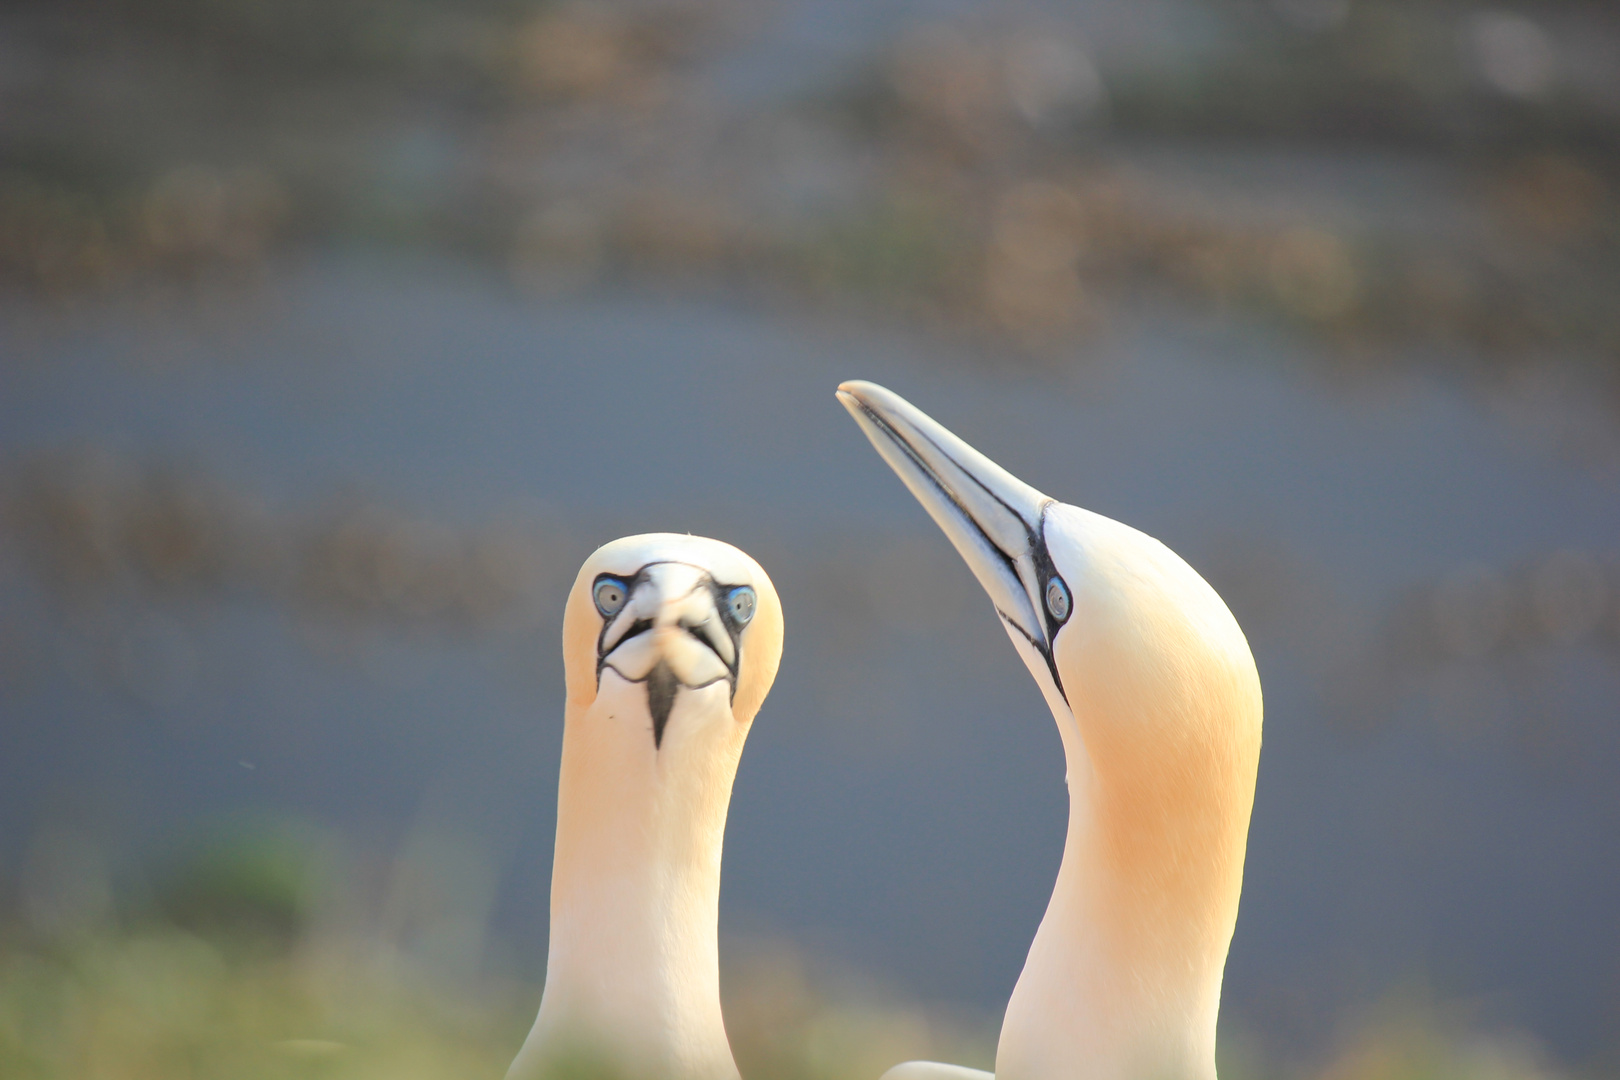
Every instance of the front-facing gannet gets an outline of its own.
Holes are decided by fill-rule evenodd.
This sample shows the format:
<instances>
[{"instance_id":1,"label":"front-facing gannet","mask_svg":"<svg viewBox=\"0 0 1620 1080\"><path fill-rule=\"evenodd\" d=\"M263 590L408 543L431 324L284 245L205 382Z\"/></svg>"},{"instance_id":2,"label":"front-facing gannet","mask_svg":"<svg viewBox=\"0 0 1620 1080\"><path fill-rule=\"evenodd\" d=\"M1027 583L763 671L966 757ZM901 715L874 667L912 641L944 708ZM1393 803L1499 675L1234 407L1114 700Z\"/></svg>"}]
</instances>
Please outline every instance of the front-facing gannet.
<instances>
[{"instance_id":1,"label":"front-facing gannet","mask_svg":"<svg viewBox=\"0 0 1620 1080\"><path fill-rule=\"evenodd\" d=\"M687 535L647 534L615 540L591 554L576 578L563 614L566 702L552 886L548 967L538 1018L508 1074L508 1080L537 1080L557 1065L583 1058L605 1065L615 1076L664 1080L738 1080L720 1007L717 930L722 842L734 777L749 727L775 678L782 647L783 613L771 580L753 559L726 543Z\"/></svg>"},{"instance_id":2,"label":"front-facing gannet","mask_svg":"<svg viewBox=\"0 0 1620 1080\"><path fill-rule=\"evenodd\" d=\"M903 399L871 382L849 382L837 394L877 449L954 544L981 583L1055 717L1066 756L1070 807L1067 836L1054 890L1008 1005L997 1049L995 1080L1214 1080L1216 1023L1224 965L1235 923L1261 739L1262 691L1247 641L1221 598L1192 568L1157 540L1109 518L1052 500L1009 474ZM889 1071L884 1080L968 1080L985 1072L912 1061Z\"/></svg>"}]
</instances>

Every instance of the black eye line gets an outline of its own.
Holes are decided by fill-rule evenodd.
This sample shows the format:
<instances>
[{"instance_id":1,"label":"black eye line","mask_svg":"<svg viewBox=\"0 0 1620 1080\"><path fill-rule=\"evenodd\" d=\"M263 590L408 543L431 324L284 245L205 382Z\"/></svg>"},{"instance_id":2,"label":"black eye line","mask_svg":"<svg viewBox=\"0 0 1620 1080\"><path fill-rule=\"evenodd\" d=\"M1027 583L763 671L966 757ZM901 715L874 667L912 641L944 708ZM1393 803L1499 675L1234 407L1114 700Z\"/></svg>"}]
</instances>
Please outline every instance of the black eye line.
<instances>
[{"instance_id":1,"label":"black eye line","mask_svg":"<svg viewBox=\"0 0 1620 1080\"><path fill-rule=\"evenodd\" d=\"M1067 704L1068 699L1049 644L1063 623L1052 619L1044 600L1044 593L1049 579L1059 576L1046 548L1044 537L1044 526L1047 509L1056 501L1049 498L1042 504L1038 532L1010 505L969 471L956 462L954 457L924 432L917 432L945 459L953 462L965 476L1024 526L1031 558L1036 570L1038 589L1038 616L1045 622L1046 640L1041 641L997 606L997 614L1009 625L1014 627L1043 657L1056 687ZM957 509L958 513L981 537L985 543L1001 560L1014 580L1022 583L1014 557L1004 550L984 529L955 494L908 440L864 402L857 399L862 411L900 447L940 493Z\"/></svg>"},{"instance_id":2,"label":"black eye line","mask_svg":"<svg viewBox=\"0 0 1620 1080\"><path fill-rule=\"evenodd\" d=\"M647 567L645 565L629 578L622 575L608 572L601 573L594 579L591 590L593 605L595 607L595 592L605 580L619 582L625 591L625 601L627 606L636 585L646 578ZM597 647L598 659L596 667L597 684L599 689L602 666L606 655L605 642L607 633L623 610L622 606L620 611L611 616L602 615L602 625L598 634ZM599 607L597 613L602 614Z\"/></svg>"},{"instance_id":3,"label":"black eye line","mask_svg":"<svg viewBox=\"0 0 1620 1080\"><path fill-rule=\"evenodd\" d=\"M1049 638L1054 638L1058 629L1065 624L1073 609L1073 595L1067 583L1058 572L1050 556L1044 537L1045 524L1048 511L1056 502L1049 499L1041 508L1038 538L1032 536L1032 556L1036 566L1038 583L1043 609L1048 624ZM1069 609L1062 618L1053 617L1049 605L1045 603L1046 591L1053 580L1059 581L1069 599Z\"/></svg>"},{"instance_id":4,"label":"black eye line","mask_svg":"<svg viewBox=\"0 0 1620 1080\"><path fill-rule=\"evenodd\" d=\"M691 626L684 627L688 632L712 651L726 668L731 700L734 700L739 677L741 653L740 636L746 625L737 622L730 612L727 601L730 592L744 586L738 585L721 585L705 570L699 580L686 596L706 587L710 589L713 602L733 646L733 661L726 661L713 643ZM605 579L621 583L625 590L627 604L635 589L647 579L649 569L654 566L680 562L680 560L657 560L643 565L632 577L606 572L598 575L592 585L593 605L595 591ZM606 636L616 618L605 615L597 642L596 682L599 690L603 668L609 666ZM614 650L634 637L651 629L653 625L650 619L639 619L632 623L628 630L613 643Z\"/></svg>"},{"instance_id":5,"label":"black eye line","mask_svg":"<svg viewBox=\"0 0 1620 1080\"><path fill-rule=\"evenodd\" d=\"M730 663L719 657L728 669L732 700L734 700L739 675L741 658L741 646L740 637L746 625L737 621L730 609L729 598L731 592L743 586L735 584L720 584L711 577L707 580L711 589L714 606L720 618L723 627L731 640L733 652L733 659Z\"/></svg>"},{"instance_id":6,"label":"black eye line","mask_svg":"<svg viewBox=\"0 0 1620 1080\"><path fill-rule=\"evenodd\" d=\"M925 432L918 432L940 455L956 464L963 473L990 498L1015 518L1024 527L1028 552L1036 572L1037 586L1036 605L1039 617L1044 621L1045 641L1037 641L1026 631L1020 631L1044 658L1056 688L1067 704L1067 695L1050 646L1067 617L1061 620L1054 619L1045 600L1045 590L1053 578L1060 579L1043 538L1047 511L1056 501L1049 498L1041 504L1039 521L1032 528L1022 515L970 471L962 467L950 454ZM946 491L952 502L992 549L998 552L1015 580L1021 581L1014 558L993 540L953 494ZM932 476L932 469L919 460L925 470ZM1004 620L1012 622L1007 615L998 609ZM941 481L935 479L936 486L941 486Z\"/></svg>"},{"instance_id":7,"label":"black eye line","mask_svg":"<svg viewBox=\"0 0 1620 1080\"><path fill-rule=\"evenodd\" d=\"M1051 646L1058 632L1073 612L1074 605L1072 591L1058 573L1049 553L1044 537L1045 524L1048 510L1056 502L1050 499L1042 506L1039 524L1040 534L1037 542L1032 545L1032 559L1036 567L1041 614L1046 623L1047 643L1042 651L1057 689L1067 704L1067 695L1057 668ZM1045 594L1053 580L1061 582L1069 603L1062 619L1054 618Z\"/></svg>"}]
</instances>

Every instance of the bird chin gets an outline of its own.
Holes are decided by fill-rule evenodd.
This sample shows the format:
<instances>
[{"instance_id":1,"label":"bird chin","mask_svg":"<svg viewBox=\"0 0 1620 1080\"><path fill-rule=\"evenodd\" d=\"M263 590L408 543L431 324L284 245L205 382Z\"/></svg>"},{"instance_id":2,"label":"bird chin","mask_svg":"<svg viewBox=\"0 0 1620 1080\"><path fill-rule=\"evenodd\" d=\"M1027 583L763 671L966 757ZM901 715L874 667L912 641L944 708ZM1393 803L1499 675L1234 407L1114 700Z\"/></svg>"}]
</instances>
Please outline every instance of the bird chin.
<instances>
[{"instance_id":1,"label":"bird chin","mask_svg":"<svg viewBox=\"0 0 1620 1080\"><path fill-rule=\"evenodd\" d=\"M603 662L603 671L610 671L630 683L642 683L645 688L647 709L652 721L652 731L655 750L661 749L666 727L678 695L683 691L697 691L727 680L729 673L712 651L694 642L687 649L684 642L674 649L631 648L629 643L609 655Z\"/></svg>"}]
</instances>

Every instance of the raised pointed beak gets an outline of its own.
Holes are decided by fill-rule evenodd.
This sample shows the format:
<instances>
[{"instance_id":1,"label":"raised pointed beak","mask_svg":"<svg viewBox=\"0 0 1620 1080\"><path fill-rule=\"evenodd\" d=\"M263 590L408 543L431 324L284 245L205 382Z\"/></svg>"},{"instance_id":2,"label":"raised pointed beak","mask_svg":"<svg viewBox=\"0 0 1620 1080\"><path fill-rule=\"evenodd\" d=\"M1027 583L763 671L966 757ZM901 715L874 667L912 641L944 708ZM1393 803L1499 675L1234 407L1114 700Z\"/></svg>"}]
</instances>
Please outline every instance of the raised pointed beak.
<instances>
[{"instance_id":1,"label":"raised pointed beak","mask_svg":"<svg viewBox=\"0 0 1620 1080\"><path fill-rule=\"evenodd\" d=\"M1042 536L1042 516L1052 499L1017 479L901 397L871 382L851 381L840 385L837 395L875 447L952 542L992 600L1008 628L1042 653L1061 692L1061 684L1051 660L1051 638L1068 614L1066 585L1059 618L1052 617L1043 598L1056 576Z\"/></svg>"}]
</instances>

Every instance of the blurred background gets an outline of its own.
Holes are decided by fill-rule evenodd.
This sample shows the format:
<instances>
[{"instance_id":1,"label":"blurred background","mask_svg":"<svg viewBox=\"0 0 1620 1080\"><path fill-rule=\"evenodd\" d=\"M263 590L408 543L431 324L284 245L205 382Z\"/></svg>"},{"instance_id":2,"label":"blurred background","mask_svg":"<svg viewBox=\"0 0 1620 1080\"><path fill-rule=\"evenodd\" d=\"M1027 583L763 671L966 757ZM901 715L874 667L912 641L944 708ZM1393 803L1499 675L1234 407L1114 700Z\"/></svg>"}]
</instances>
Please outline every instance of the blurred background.
<instances>
[{"instance_id":1,"label":"blurred background","mask_svg":"<svg viewBox=\"0 0 1620 1080\"><path fill-rule=\"evenodd\" d=\"M582 4L524 0L14 0L0 9L0 1072L9 1077L499 1077L532 1019L542 977L562 695L558 634L563 593L591 548L630 531L696 531L741 545L773 574L787 610L786 658L743 759L729 826L722 917L728 1019L745 1076L862 1077L918 1053L989 1067L997 1023L1054 879L1065 824L1062 761L1051 718L967 570L831 397L846 377L884 382L1039 489L1158 535L1217 586L1249 634L1267 692L1267 728L1243 900L1221 1015L1227 1079L1617 1076L1620 1058L1620 12L1599 0L1024 0L715 0Z\"/></svg>"}]
</instances>

